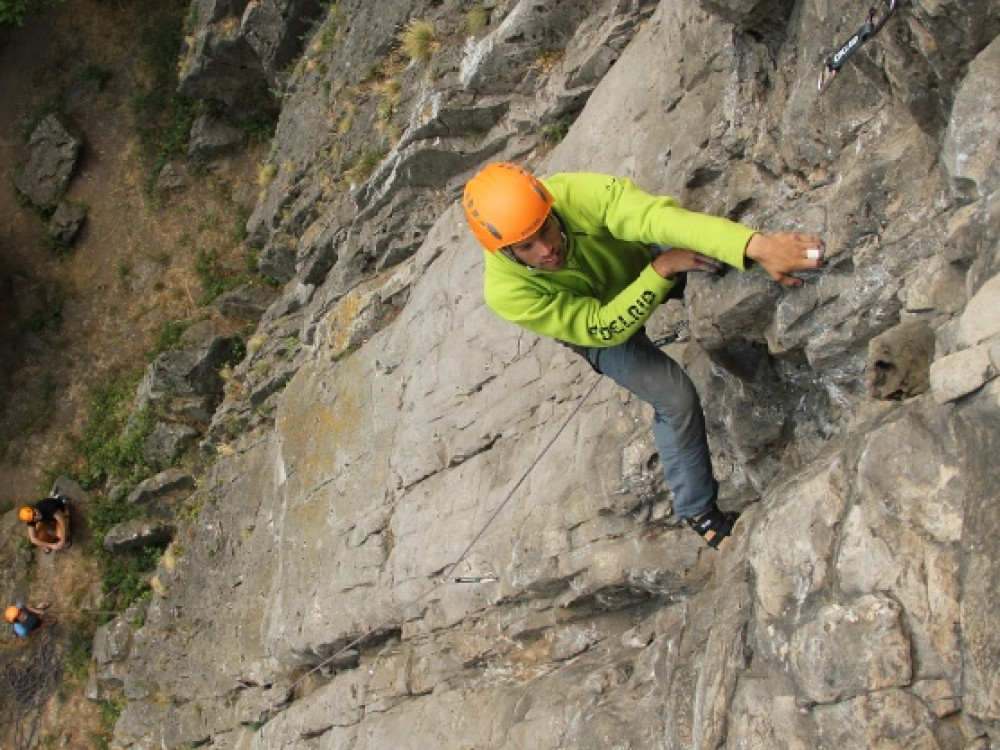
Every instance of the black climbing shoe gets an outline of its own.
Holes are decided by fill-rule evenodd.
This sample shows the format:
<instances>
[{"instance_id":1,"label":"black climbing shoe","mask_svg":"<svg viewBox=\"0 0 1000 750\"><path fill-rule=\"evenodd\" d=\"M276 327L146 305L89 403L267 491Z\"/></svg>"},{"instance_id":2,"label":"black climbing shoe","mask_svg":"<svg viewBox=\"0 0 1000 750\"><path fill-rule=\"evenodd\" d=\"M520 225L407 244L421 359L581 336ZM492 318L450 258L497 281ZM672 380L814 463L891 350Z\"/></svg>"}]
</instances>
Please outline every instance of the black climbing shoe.
<instances>
[{"instance_id":1,"label":"black climbing shoe","mask_svg":"<svg viewBox=\"0 0 1000 750\"><path fill-rule=\"evenodd\" d=\"M695 518L685 519L690 527L703 537L708 546L715 549L730 535L739 515L738 513L723 511L716 506Z\"/></svg>"}]
</instances>

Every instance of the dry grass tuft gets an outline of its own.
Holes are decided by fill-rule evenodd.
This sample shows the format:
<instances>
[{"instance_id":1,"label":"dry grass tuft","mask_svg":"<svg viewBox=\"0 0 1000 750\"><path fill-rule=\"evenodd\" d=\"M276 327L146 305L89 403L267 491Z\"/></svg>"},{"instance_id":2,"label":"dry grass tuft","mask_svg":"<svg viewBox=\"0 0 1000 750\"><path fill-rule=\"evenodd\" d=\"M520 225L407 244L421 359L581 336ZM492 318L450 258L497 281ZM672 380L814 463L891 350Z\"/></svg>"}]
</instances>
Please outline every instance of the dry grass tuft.
<instances>
[{"instance_id":1,"label":"dry grass tuft","mask_svg":"<svg viewBox=\"0 0 1000 750\"><path fill-rule=\"evenodd\" d=\"M412 60L419 63L427 63L440 46L439 42L433 22L413 19L398 37L404 53Z\"/></svg>"}]
</instances>

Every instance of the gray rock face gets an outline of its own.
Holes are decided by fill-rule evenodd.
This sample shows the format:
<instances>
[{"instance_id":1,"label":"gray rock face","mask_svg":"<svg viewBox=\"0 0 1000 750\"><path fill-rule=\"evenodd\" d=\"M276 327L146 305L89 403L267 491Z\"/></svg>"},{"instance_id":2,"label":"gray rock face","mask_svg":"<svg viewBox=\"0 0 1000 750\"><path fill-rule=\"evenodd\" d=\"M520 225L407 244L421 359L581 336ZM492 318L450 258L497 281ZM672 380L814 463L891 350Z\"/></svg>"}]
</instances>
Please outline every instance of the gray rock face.
<instances>
[{"instance_id":1,"label":"gray rock face","mask_svg":"<svg viewBox=\"0 0 1000 750\"><path fill-rule=\"evenodd\" d=\"M179 491L192 490L195 486L195 480L191 475L181 469L170 469L159 473L140 483L128 496L128 503L146 503L163 498Z\"/></svg>"},{"instance_id":2,"label":"gray rock face","mask_svg":"<svg viewBox=\"0 0 1000 750\"><path fill-rule=\"evenodd\" d=\"M213 118L208 115L201 115L193 123L189 138L188 155L194 159L210 159L232 150L241 143L243 136L239 129L223 121Z\"/></svg>"},{"instance_id":3,"label":"gray rock face","mask_svg":"<svg viewBox=\"0 0 1000 750\"><path fill-rule=\"evenodd\" d=\"M167 423L159 422L143 443L142 452L144 460L151 466L158 467L168 466L174 463L198 438L199 432L192 427L181 423Z\"/></svg>"},{"instance_id":4,"label":"gray rock face","mask_svg":"<svg viewBox=\"0 0 1000 750\"><path fill-rule=\"evenodd\" d=\"M191 38L181 67L180 90L185 95L206 100L225 111L231 120L276 113L277 107L271 89L277 85L278 74L299 51L304 33L321 8L321 3L316 0L266 0L250 2L243 0L196 0L198 26Z\"/></svg>"},{"instance_id":5,"label":"gray rock face","mask_svg":"<svg viewBox=\"0 0 1000 750\"><path fill-rule=\"evenodd\" d=\"M225 315L255 321L259 319L277 296L273 290L265 287L253 285L245 285L220 295L212 303L212 307Z\"/></svg>"},{"instance_id":6,"label":"gray rock face","mask_svg":"<svg viewBox=\"0 0 1000 750\"><path fill-rule=\"evenodd\" d=\"M88 683L87 692L89 699L101 701L112 699L116 690L120 690L123 686L127 660L132 648L134 629L124 617L118 617L108 623L98 628L93 641L93 657L95 668Z\"/></svg>"},{"instance_id":7,"label":"gray rock face","mask_svg":"<svg viewBox=\"0 0 1000 750\"><path fill-rule=\"evenodd\" d=\"M136 409L149 407L160 409L165 413L198 421L208 421L222 397L223 384L219 371L223 365L233 360L239 343L236 337L216 337L201 345L181 350L164 352L148 367L146 376L139 387L136 400Z\"/></svg>"},{"instance_id":8,"label":"gray rock face","mask_svg":"<svg viewBox=\"0 0 1000 750\"><path fill-rule=\"evenodd\" d=\"M990 169L1000 129L988 102L999 19L996 3L967 0L957 4L909 3L820 96L815 92L818 59L857 22L838 5L732 2L494 3L490 24L467 41L454 4L345 4L318 26L289 82L273 150L274 180L264 188L248 227L287 285L262 318L203 444L218 455L191 498L200 516L183 524L156 572L157 587L121 674L127 704L115 731L122 748L361 749L436 748L987 748L999 743L1000 571L1000 386L997 379L1000 211ZM704 402L722 505L743 510L733 538L717 554L673 518L649 434L650 412L565 349L498 320L481 302L481 255L454 200L473 166L493 158L518 158L540 171L589 170L626 174L650 191L673 194L691 208L729 215L760 229L816 231L827 239L828 265L795 290L774 286L759 269L688 279L684 302L662 307L649 327L680 335L669 350L689 371ZM350 114L329 73L356 87L390 53L395 33L411 17L433 18L442 43L431 77L416 65L400 66L399 141L380 140L376 90ZM161 363L148 379L183 391L194 366L189 354ZM542 146L536 129L567 112L581 112L558 147ZM354 157L378 145L383 156L367 175L348 169ZM209 26L251 8L201 3ZM547 42L566 52L537 65ZM509 70L499 70L503 49L516 51ZM894 378L867 378L880 361Z\"/></svg>"},{"instance_id":9,"label":"gray rock face","mask_svg":"<svg viewBox=\"0 0 1000 750\"><path fill-rule=\"evenodd\" d=\"M994 40L972 63L964 84L960 87L951 113L943 155L952 178L960 187L971 186L978 196L991 195L1000 185L1000 147L987 123L995 121L1000 114L1000 94L991 83L1000 77L1000 41Z\"/></svg>"},{"instance_id":10,"label":"gray rock face","mask_svg":"<svg viewBox=\"0 0 1000 750\"><path fill-rule=\"evenodd\" d=\"M119 523L107 532L102 544L107 552L117 554L147 547L164 546L170 542L176 532L176 525L170 521L159 519L136 519Z\"/></svg>"}]
</instances>

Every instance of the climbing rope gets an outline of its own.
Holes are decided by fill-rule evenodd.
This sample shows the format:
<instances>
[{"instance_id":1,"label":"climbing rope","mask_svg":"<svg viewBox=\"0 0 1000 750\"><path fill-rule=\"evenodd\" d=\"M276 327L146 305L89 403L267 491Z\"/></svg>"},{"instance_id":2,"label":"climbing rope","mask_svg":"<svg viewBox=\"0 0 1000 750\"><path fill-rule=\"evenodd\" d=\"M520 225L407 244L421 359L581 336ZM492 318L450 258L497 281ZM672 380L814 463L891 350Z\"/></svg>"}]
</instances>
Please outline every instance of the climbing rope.
<instances>
[{"instance_id":1,"label":"climbing rope","mask_svg":"<svg viewBox=\"0 0 1000 750\"><path fill-rule=\"evenodd\" d=\"M904 0L884 0L886 9L882 15L876 19L876 7L870 7L865 21L857 32L853 35L832 54L827 57L819 77L817 88L821 93L829 83L840 71L844 65L861 47L865 43L880 32L883 27Z\"/></svg>"},{"instance_id":2,"label":"climbing rope","mask_svg":"<svg viewBox=\"0 0 1000 750\"><path fill-rule=\"evenodd\" d=\"M463 550L456 560L446 568L444 573L438 577L428 590L416 597L397 606L397 618L408 610L429 597L446 583L481 583L497 581L497 576L491 575L452 578L455 570L467 557L472 549L490 527L537 465L564 431L594 391L602 378L598 372L587 390L577 401L574 407L551 437L538 453ZM385 632L393 627L393 621L388 619L370 628L295 680L288 690L293 690L306 678L363 643L372 636L380 632Z\"/></svg>"}]
</instances>

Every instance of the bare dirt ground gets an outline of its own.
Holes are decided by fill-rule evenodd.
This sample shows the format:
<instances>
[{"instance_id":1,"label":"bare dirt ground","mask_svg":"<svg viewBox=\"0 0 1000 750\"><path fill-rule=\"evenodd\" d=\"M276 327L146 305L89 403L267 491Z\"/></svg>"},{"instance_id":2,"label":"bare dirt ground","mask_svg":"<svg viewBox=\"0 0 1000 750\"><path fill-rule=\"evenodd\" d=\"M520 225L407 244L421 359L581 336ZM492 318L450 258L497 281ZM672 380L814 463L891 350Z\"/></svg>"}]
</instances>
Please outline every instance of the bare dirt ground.
<instances>
[{"instance_id":1,"label":"bare dirt ground","mask_svg":"<svg viewBox=\"0 0 1000 750\"><path fill-rule=\"evenodd\" d=\"M152 3L102 0L67 0L18 29L0 29L0 441L0 542L9 554L24 532L11 509L38 500L51 486L51 473L72 464L74 440L83 422L94 386L124 373L141 371L164 323L207 314L197 306L202 284L194 270L198 250L214 250L229 266L242 264L243 249L234 229L240 220L232 199L235 193L253 194L258 154L243 154L213 165L210 175L192 178L187 189L162 201L151 201L144 187L151 171L141 157L131 99L145 84L138 31L150 24ZM87 220L79 239L70 251L59 255L45 245L46 220L20 201L13 186L16 171L26 155L25 126L56 102L65 108L64 91L88 68L106 73L105 86L70 111L68 120L85 141L84 152L66 198L87 205ZM26 581L5 581L0 590L4 597L19 595L33 601L48 600L69 618L81 601L92 601L97 572L92 541L84 538L70 550L48 556L32 550ZM82 683L50 702L39 738L70 749L99 747L91 734L99 728L98 709L83 697ZM5 632L0 648L31 648L13 643ZM0 745L6 746L0 726Z\"/></svg>"}]
</instances>

